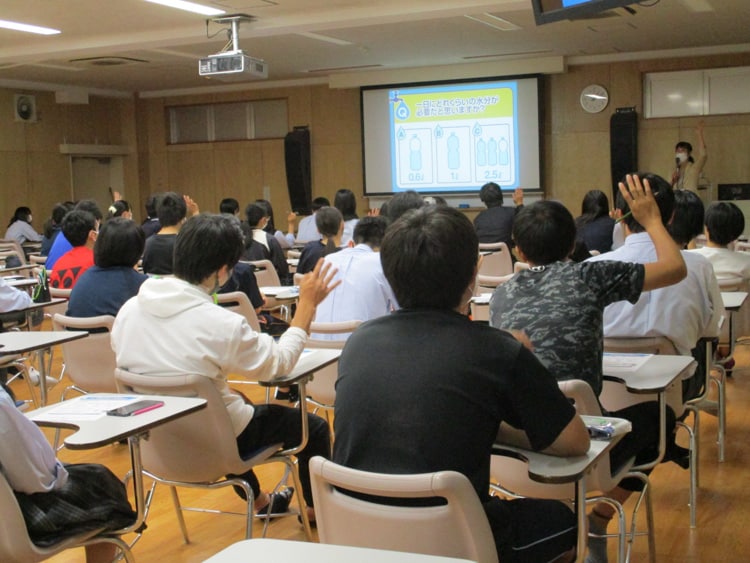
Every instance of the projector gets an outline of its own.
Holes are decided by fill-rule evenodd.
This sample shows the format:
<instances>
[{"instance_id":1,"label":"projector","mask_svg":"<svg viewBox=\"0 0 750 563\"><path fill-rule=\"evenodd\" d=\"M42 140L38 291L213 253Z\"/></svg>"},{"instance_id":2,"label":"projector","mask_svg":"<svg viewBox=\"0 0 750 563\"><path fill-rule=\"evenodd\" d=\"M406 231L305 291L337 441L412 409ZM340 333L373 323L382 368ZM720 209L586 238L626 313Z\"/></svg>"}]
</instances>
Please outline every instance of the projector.
<instances>
[{"instance_id":1,"label":"projector","mask_svg":"<svg viewBox=\"0 0 750 563\"><path fill-rule=\"evenodd\" d=\"M207 56L209 57L199 59L199 75L224 81L242 81L260 79L267 79L268 75L268 65L265 61L248 56L241 51L229 51Z\"/></svg>"}]
</instances>

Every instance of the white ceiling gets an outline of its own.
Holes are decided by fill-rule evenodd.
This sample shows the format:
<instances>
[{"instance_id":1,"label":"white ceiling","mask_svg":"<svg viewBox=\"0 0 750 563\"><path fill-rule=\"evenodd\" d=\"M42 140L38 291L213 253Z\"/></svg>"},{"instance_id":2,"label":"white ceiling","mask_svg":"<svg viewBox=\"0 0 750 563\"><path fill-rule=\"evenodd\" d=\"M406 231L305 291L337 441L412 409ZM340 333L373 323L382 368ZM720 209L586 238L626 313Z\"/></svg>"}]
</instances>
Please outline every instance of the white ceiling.
<instances>
[{"instance_id":1,"label":"white ceiling","mask_svg":"<svg viewBox=\"0 0 750 563\"><path fill-rule=\"evenodd\" d=\"M275 0L201 0L203 4L219 7L230 13L252 14L258 20L240 26L239 45L249 55L269 62L269 81L316 79L324 81L334 73L501 61L522 57L563 56L567 62L606 60L646 51L681 50L676 52L750 52L750 0L646 0L632 5L635 15L617 9L598 19L535 26L530 0ZM0 86L50 89L81 88L102 93L154 93L221 84L198 76L197 59L220 51L228 37L219 24L206 25L206 17L138 0L1 0L0 18L60 29L60 35L42 36L0 29ZM503 31L464 16L481 17L483 13L503 19L519 29ZM96 58L124 64L94 64Z\"/></svg>"}]
</instances>

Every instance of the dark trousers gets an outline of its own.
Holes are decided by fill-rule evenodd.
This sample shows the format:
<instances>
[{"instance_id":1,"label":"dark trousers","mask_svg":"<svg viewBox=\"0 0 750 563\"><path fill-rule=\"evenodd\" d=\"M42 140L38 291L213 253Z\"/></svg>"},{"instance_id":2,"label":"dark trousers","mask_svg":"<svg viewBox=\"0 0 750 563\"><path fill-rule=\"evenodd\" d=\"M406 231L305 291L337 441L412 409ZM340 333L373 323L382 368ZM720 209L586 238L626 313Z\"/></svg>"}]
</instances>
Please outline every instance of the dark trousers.
<instances>
[{"instance_id":1,"label":"dark trousers","mask_svg":"<svg viewBox=\"0 0 750 563\"><path fill-rule=\"evenodd\" d=\"M252 420L237 438L238 449L242 457L249 458L262 448L275 443L283 443L284 447L290 447L299 443L301 436L301 421L298 409L274 404L255 405L255 410ZM303 496L308 506L314 506L310 484L309 459L317 455L330 459L330 447L329 426L325 420L313 414L308 414L309 437L306 447L297 455L299 462L299 472ZM261 490L256 474L251 470L240 476L249 483L256 497L260 494Z\"/></svg>"}]
</instances>

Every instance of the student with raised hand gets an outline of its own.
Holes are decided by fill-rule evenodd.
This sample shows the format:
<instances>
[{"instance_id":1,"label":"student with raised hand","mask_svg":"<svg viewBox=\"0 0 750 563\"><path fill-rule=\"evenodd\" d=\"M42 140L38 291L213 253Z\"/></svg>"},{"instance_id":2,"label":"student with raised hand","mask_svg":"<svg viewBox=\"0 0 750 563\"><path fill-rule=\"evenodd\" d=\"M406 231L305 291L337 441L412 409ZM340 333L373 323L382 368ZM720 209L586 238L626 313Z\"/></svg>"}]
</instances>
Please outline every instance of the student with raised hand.
<instances>
[{"instance_id":1,"label":"student with raised hand","mask_svg":"<svg viewBox=\"0 0 750 563\"><path fill-rule=\"evenodd\" d=\"M584 454L590 446L586 428L545 367L509 334L472 321L463 313L473 292L478 264L477 237L471 222L455 208L431 205L407 213L388 227L380 249L384 273L402 309L362 324L348 339L340 360L336 389L334 462L366 471L400 474L455 470L468 477L483 505L495 537L499 561L571 561L574 556L577 529L573 512L561 502L535 499L505 500L488 495L490 457L494 441L498 440L560 456Z\"/></svg>"},{"instance_id":2,"label":"student with raised hand","mask_svg":"<svg viewBox=\"0 0 750 563\"><path fill-rule=\"evenodd\" d=\"M627 210L653 240L656 253L655 260L647 264L610 261L573 263L566 260L575 243L576 229L572 215L562 204L552 201L540 201L525 207L515 218L513 232L518 258L531 266L496 289L490 303L490 325L518 334L558 380L581 379L589 383L597 396L602 391L603 311L608 304L621 301L637 302L642 292L677 283L686 276L685 262L666 229L661 216L672 217L672 190L664 180L649 176L628 175L619 186L621 196L628 204ZM659 407L655 401L636 405L609 414L632 421L632 431L615 446L610 455L610 466L619 467L634 455L638 464L656 459L659 441ZM591 530L603 533L614 512L608 504L598 503L589 518ZM588 562L597 563L606 562L606 538L590 538ZM607 496L624 502L632 492L643 487L639 480L625 480ZM668 408L667 433L672 437L675 423L673 412ZM671 445L669 458L684 454ZM651 190L656 182L659 206Z\"/></svg>"},{"instance_id":3,"label":"student with raised hand","mask_svg":"<svg viewBox=\"0 0 750 563\"><path fill-rule=\"evenodd\" d=\"M156 204L156 210L161 228L157 234L149 236L144 249L142 265L144 273L151 275L171 275L173 267L173 255L176 236L188 216L193 216L199 213L198 205L188 196L178 194L174 192L167 192L160 195Z\"/></svg>"},{"instance_id":4,"label":"student with raised hand","mask_svg":"<svg viewBox=\"0 0 750 563\"><path fill-rule=\"evenodd\" d=\"M227 377L231 374L254 380L268 380L291 371L303 351L316 307L338 283L331 281L335 272L321 261L302 281L296 311L290 327L277 341L269 335L254 332L243 316L215 305L212 296L229 278L243 251L243 236L236 220L222 215L201 214L188 220L176 236L174 251L174 278L151 278L142 284L138 294L123 305L113 325L112 340L117 366L137 374L156 377L162 374L196 374L209 378L221 395L231 421L240 454L245 457L265 446L276 443L297 444L302 434L298 409L272 404L249 405L227 385ZM318 416L308 415L309 439L305 448L297 455L304 497L309 508L313 504L309 483L308 460L315 455L329 456L328 424ZM263 513L269 505L272 514L284 512L292 496L291 488L272 495L262 492L255 474L251 471L241 476L253 487L257 509ZM308 508L309 517L314 518L314 510Z\"/></svg>"},{"instance_id":5,"label":"student with raised hand","mask_svg":"<svg viewBox=\"0 0 750 563\"><path fill-rule=\"evenodd\" d=\"M690 142L684 141L678 142L675 146L675 159L676 167L673 173L672 180L672 186L676 189L687 189L693 191L697 191L699 178L707 160L707 150L705 142L704 133L705 123L701 120L695 128L696 133L699 143L698 147L697 160L693 157L693 148Z\"/></svg>"}]
</instances>

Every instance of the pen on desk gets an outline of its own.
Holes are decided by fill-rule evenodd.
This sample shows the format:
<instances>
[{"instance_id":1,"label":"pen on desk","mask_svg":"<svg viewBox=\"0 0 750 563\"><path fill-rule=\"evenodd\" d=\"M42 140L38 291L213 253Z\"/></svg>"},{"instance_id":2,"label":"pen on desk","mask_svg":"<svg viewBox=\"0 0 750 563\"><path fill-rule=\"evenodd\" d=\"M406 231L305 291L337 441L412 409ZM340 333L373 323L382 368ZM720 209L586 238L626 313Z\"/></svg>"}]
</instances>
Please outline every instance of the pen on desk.
<instances>
[{"instance_id":1,"label":"pen on desk","mask_svg":"<svg viewBox=\"0 0 750 563\"><path fill-rule=\"evenodd\" d=\"M163 401L155 404L147 406L143 408L133 412L132 415L135 416L155 409L160 407L164 405Z\"/></svg>"}]
</instances>

